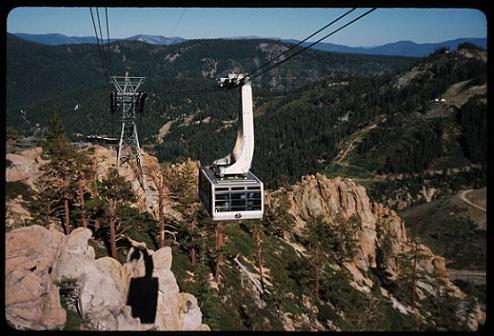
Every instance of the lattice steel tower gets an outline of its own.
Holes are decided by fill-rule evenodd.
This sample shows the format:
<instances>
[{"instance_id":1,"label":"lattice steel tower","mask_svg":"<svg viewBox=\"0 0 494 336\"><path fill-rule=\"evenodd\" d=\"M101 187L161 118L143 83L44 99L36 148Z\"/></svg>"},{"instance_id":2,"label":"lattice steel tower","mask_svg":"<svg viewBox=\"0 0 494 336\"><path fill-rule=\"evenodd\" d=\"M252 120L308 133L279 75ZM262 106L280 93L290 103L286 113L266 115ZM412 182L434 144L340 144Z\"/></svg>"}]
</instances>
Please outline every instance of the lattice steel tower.
<instances>
[{"instance_id":1,"label":"lattice steel tower","mask_svg":"<svg viewBox=\"0 0 494 336\"><path fill-rule=\"evenodd\" d=\"M137 91L144 81L145 77L129 77L127 72L124 77L120 76L111 76L117 92L112 92L112 112L121 112L121 116L122 126L117 157L117 166L121 166L125 162L130 160L131 165L134 164L135 172L142 187L145 191L145 181L143 177L143 173L141 161L141 152L139 144L137 128L137 115L141 113L143 104L146 95Z\"/></svg>"}]
</instances>

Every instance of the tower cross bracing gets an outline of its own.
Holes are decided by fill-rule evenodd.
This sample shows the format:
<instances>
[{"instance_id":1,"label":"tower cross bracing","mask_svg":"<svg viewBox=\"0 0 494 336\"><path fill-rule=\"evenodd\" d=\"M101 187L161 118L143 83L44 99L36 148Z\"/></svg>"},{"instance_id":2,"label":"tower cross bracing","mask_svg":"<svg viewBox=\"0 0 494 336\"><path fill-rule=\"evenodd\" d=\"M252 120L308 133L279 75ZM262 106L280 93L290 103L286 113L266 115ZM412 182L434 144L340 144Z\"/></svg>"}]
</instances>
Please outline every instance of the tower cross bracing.
<instances>
[{"instance_id":1,"label":"tower cross bracing","mask_svg":"<svg viewBox=\"0 0 494 336\"><path fill-rule=\"evenodd\" d=\"M145 182L143 176L141 152L138 138L137 123L137 104L138 100L142 94L138 90L144 81L145 77L129 77L126 72L126 76L112 76L113 83L116 89L114 93L116 101L117 110L121 111L121 119L122 125L117 157L117 166L121 166L125 162L129 161L135 165L136 173L141 186L145 189Z\"/></svg>"}]
</instances>

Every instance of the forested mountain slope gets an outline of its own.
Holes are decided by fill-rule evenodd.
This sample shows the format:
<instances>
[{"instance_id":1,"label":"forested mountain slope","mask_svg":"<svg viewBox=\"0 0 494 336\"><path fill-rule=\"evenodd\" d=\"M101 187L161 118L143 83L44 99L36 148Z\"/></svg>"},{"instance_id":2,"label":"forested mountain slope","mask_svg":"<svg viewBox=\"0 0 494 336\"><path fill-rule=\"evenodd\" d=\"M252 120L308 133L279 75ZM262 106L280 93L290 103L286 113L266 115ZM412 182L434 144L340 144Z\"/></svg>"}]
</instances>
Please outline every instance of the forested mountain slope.
<instances>
[{"instance_id":1,"label":"forested mountain slope","mask_svg":"<svg viewBox=\"0 0 494 336\"><path fill-rule=\"evenodd\" d=\"M143 76L148 77L141 89L149 94L145 112L140 121L140 135L143 140L156 134L159 128L168 121L181 119L192 114L199 116L213 116L218 120L228 120L235 116L238 103L234 92L226 92L218 89L214 79L232 72L249 72L287 48L288 44L270 40L191 40L178 45L166 46L152 45L135 41L114 42L107 52L111 57L115 74L123 76L127 70L130 76ZM7 35L7 124L27 133L35 128L37 123L43 127L51 114L57 109L63 116L68 133L97 134L105 133L114 135L119 133L119 117L109 115L109 96L113 86L105 82L97 47L89 44L53 46L47 46L21 40L12 35ZM309 50L261 77L254 83L255 97L269 96L275 92L287 91L322 79L346 76L374 76L393 73L408 66L412 62L412 58L340 54Z\"/></svg>"},{"instance_id":2,"label":"forested mountain slope","mask_svg":"<svg viewBox=\"0 0 494 336\"><path fill-rule=\"evenodd\" d=\"M271 187L278 186L284 179L294 183L301 175L327 169L330 175L341 174L354 177L367 177L384 174L421 173L426 170L438 170L461 167L473 164L482 165L486 163L486 52L467 47L447 54L443 49L394 76L354 77L328 79L313 83L273 98L262 97L255 100L255 115L256 146L252 168ZM158 147L160 159L172 162L185 157L199 158L202 162L209 163L229 151L235 137L233 129L228 123L199 112L195 123L186 124L179 122L173 124L163 144ZM232 142L222 142L225 138Z\"/></svg>"},{"instance_id":3,"label":"forested mountain slope","mask_svg":"<svg viewBox=\"0 0 494 336\"><path fill-rule=\"evenodd\" d=\"M301 175L326 170L328 174L367 178L377 174L381 176L416 173L485 164L486 142L486 52L465 43L455 52L439 51L425 59L341 54L309 50L253 81L256 142L253 169L272 189L286 182L294 183ZM174 162L190 157L208 165L215 159L226 155L233 147L239 95L237 90L220 90L214 79L232 72L248 72L288 47L284 43L267 40L192 40L173 46L159 46L136 42L113 42L110 52L116 73L148 76L142 88L149 94L145 110L139 121L140 141L150 149L156 144L155 152L161 161ZM92 45L45 46L20 40L9 34L7 44L7 124L22 132L30 133L39 126L43 128L53 111L61 112L68 133L119 135L120 116L109 114L109 94L112 86L104 83L96 47ZM158 139L158 133L165 124L166 137Z\"/></svg>"}]
</instances>

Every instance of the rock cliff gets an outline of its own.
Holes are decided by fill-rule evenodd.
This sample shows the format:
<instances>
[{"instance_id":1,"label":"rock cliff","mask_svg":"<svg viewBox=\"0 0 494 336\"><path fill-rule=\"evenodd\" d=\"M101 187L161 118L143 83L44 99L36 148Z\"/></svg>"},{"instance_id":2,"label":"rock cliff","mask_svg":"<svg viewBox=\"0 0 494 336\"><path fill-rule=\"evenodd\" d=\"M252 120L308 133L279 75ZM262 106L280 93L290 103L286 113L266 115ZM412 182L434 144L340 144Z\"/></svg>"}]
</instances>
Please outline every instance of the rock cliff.
<instances>
[{"instance_id":1,"label":"rock cliff","mask_svg":"<svg viewBox=\"0 0 494 336\"><path fill-rule=\"evenodd\" d=\"M95 252L88 242L91 236L91 230L77 228L68 237L55 230L35 225L7 232L6 275L6 316L10 324L19 329L57 329L64 325L66 318L65 310L60 305L59 289L67 282L76 281L76 289L78 308L85 319L84 328L95 330L201 330L209 328L201 322L202 316L196 300L192 295L180 292L174 275L170 270L172 258L171 249L166 247L155 251L147 250L155 265L153 276L158 278L160 289L158 296L158 313L154 325L143 324L133 316L126 302L130 278L144 275L144 260L128 261L123 264L109 257L95 259ZM399 259L410 259L414 253L417 257L416 273L421 276L417 283L417 296L421 298L437 296L438 287L444 289L459 302L459 307L466 305L465 294L450 282L443 257L434 255L429 248L407 235L405 223L395 212L378 203L370 202L364 187L350 179L340 178L331 179L319 174L302 177L300 182L288 188L265 192L265 209L283 209L294 224L290 232L285 232L283 240L301 255L311 257L296 238L305 235L310 221L319 219L335 227L350 225L356 248L352 252L351 257L339 266L331 263L335 268L344 267L353 279L349 285L363 293L369 293L376 279L371 275L378 270L390 281L398 283L399 278L411 269L410 261L405 267ZM167 215L183 221L190 216L186 214L196 203L179 212L175 209L178 187L184 195L196 195L198 163L191 160L165 168L162 176L169 180L161 187L164 194L163 209ZM118 168L120 175L130 181L140 200L134 205L158 218L158 175L161 167L154 156L143 154L144 177L149 190L146 194L135 179L133 169L128 163ZM7 169L8 181L23 181L34 189L39 172L41 150L36 149L9 157L13 165ZM108 148L95 145L85 150L92 157L97 179L102 179L111 167L115 167L116 153ZM399 301L391 292L381 287L381 294L403 315L430 316L429 312ZM468 313L460 309L457 313L459 320L466 321L472 331L486 319L478 304ZM282 320L286 330L298 330L304 325L316 323L308 316L302 315L290 317L285 311ZM5 219L11 220L19 214L29 215L24 208L13 209ZM305 299L304 305L316 310L316 306ZM316 324L314 328L322 330L326 328ZM26 162L34 167L22 168ZM15 199L16 204L22 205L21 200Z\"/></svg>"},{"instance_id":2,"label":"rock cliff","mask_svg":"<svg viewBox=\"0 0 494 336\"><path fill-rule=\"evenodd\" d=\"M130 182L138 197L137 207L144 211L147 211L157 218L158 208L158 197L156 181L154 177L160 171L160 167L156 158L143 151L142 160L142 166L144 175L144 179L148 190L145 192L139 182L135 177L135 168L127 162L120 167L116 167L117 155L116 151L99 145L94 145L86 149L86 153L92 158L97 180L101 180L107 175L109 168L117 168L120 175ZM170 197L165 197L166 201L163 206L166 213L177 216L173 210L170 203ZM165 185L165 194L170 193Z\"/></svg>"},{"instance_id":3,"label":"rock cliff","mask_svg":"<svg viewBox=\"0 0 494 336\"><path fill-rule=\"evenodd\" d=\"M65 310L61 308L58 288L55 284L57 261L62 251L64 236L61 232L48 230L37 225L11 230L6 236L5 295L6 319L14 328L39 330L48 329L55 329L64 325L66 318Z\"/></svg>"},{"instance_id":4,"label":"rock cliff","mask_svg":"<svg viewBox=\"0 0 494 336\"><path fill-rule=\"evenodd\" d=\"M25 150L19 153L8 153L5 158L11 162L10 167L7 167L6 172L6 182L23 182L25 183L34 190L37 190L36 183L37 180L41 174L40 168L46 161L41 158L42 151L42 147L37 147Z\"/></svg>"},{"instance_id":5,"label":"rock cliff","mask_svg":"<svg viewBox=\"0 0 494 336\"><path fill-rule=\"evenodd\" d=\"M412 256L412 241L407 235L404 221L395 212L378 203L371 203L364 187L350 179L342 178L336 178L330 179L323 175L318 174L303 177L301 181L287 190L283 188L266 195L266 206L280 207L282 197L286 197L287 203L287 212L294 221L294 227L293 236L302 235L307 226L308 220L321 219L332 225L348 225L350 217L357 218L357 228L353 233L357 248L354 252L352 262L348 262L344 265L354 278L354 287L364 292L369 291L374 282L366 275L371 269L384 268L389 280L395 280L398 275L406 271L397 261L400 256ZM430 288L437 288L440 281L450 294L460 300L466 298L462 291L450 282L443 257L434 255L428 247L418 242L416 247L417 255L417 274L422 274L423 279L419 282L417 291L419 296L430 295L436 295ZM483 323L485 315L477 304L472 314L458 318L468 319L471 330L476 330L479 323ZM404 311L410 313L414 312L413 308L405 304L401 305ZM383 253L383 245L389 245L389 250ZM395 300L385 291L383 295L391 300ZM381 261L378 257L379 253L383 256Z\"/></svg>"},{"instance_id":6,"label":"rock cliff","mask_svg":"<svg viewBox=\"0 0 494 336\"><path fill-rule=\"evenodd\" d=\"M84 320L81 328L91 330L210 330L201 322L202 314L193 295L180 292L175 277L170 270L172 262L171 250L168 246L155 251L148 250L153 260L155 266L152 276L158 278L159 283L158 302L155 324L142 324L138 318L132 317L130 306L126 305L129 284L131 277L144 276L144 262L141 258L136 261L121 264L115 259L108 257L95 259L94 249L88 245L88 240L92 235L90 230L82 228L74 229L68 237L55 230L50 230L38 225L8 231L6 239L6 315L8 323L18 329L58 329L64 326L66 319L66 311L61 307L59 290L66 288L68 283L72 284L76 305Z\"/></svg>"}]
</instances>

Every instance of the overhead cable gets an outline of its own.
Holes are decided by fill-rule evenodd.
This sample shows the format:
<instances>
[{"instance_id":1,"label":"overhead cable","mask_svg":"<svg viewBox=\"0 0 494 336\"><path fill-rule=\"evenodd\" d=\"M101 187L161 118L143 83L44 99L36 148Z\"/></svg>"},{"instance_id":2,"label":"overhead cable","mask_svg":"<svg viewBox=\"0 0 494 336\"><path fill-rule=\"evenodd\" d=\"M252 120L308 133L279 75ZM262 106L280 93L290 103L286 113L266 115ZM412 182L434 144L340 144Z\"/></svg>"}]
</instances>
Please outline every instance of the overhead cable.
<instances>
[{"instance_id":1,"label":"overhead cable","mask_svg":"<svg viewBox=\"0 0 494 336\"><path fill-rule=\"evenodd\" d=\"M186 8L184 8L181 13L176 23L169 36L169 37L173 37L173 34L178 26L185 12Z\"/></svg>"},{"instance_id":2,"label":"overhead cable","mask_svg":"<svg viewBox=\"0 0 494 336\"><path fill-rule=\"evenodd\" d=\"M357 8L353 8L326 25L307 37L303 40L292 46L283 52L272 58L268 61L266 62L250 73L248 74L249 78L251 76L256 72L268 65L275 60L279 58L308 40L309 39L319 33L332 25L352 12Z\"/></svg>"},{"instance_id":3,"label":"overhead cable","mask_svg":"<svg viewBox=\"0 0 494 336\"><path fill-rule=\"evenodd\" d=\"M373 8L342 26L321 38L315 42L312 43L308 45L294 53L290 55L286 58L281 61L276 63L269 67L265 70L260 73L255 75L256 76L251 77L251 80L260 76L265 73L282 64L290 59L295 56L308 49L332 35L338 32L348 26L359 20L372 12L378 8Z\"/></svg>"},{"instance_id":4,"label":"overhead cable","mask_svg":"<svg viewBox=\"0 0 494 336\"><path fill-rule=\"evenodd\" d=\"M109 8L105 7L106 29L107 27L107 40L108 52L109 68L112 75L114 72L112 65L112 56L111 58L112 53L110 47L110 35L109 28L108 13L108 9Z\"/></svg>"},{"instance_id":5,"label":"overhead cable","mask_svg":"<svg viewBox=\"0 0 494 336\"><path fill-rule=\"evenodd\" d=\"M102 42L102 52L104 59L104 60L106 63L107 75L109 75L109 62L106 56L107 54L104 47L104 39L103 37L101 25L99 11L97 7L96 8L96 13L98 22L99 30L100 35L99 35Z\"/></svg>"},{"instance_id":6,"label":"overhead cable","mask_svg":"<svg viewBox=\"0 0 494 336\"><path fill-rule=\"evenodd\" d=\"M102 64L103 67L102 68L107 77L108 74L106 68L106 66L101 48L99 41L98 35L95 22L93 13L92 8L89 8L93 25L94 30L97 44L97 46Z\"/></svg>"}]
</instances>

